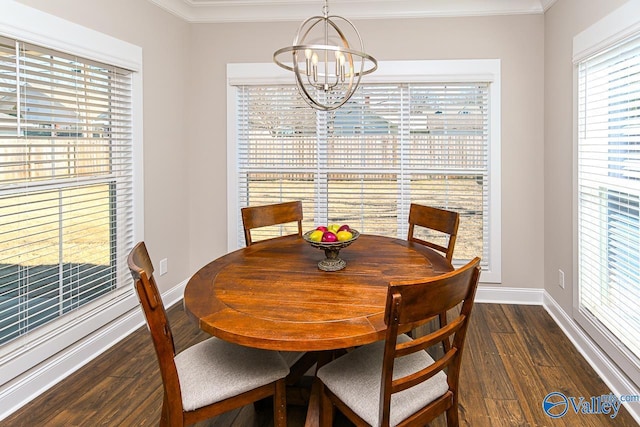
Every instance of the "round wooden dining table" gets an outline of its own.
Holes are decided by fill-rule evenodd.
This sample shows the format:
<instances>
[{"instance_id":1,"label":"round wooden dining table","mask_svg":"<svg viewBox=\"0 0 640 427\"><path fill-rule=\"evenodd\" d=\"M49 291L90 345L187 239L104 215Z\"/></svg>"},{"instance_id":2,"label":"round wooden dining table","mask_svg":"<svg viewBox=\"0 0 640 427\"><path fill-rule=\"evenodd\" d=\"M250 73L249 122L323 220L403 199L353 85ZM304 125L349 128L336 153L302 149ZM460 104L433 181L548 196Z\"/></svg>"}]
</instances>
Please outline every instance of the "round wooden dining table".
<instances>
[{"instance_id":1,"label":"round wooden dining table","mask_svg":"<svg viewBox=\"0 0 640 427\"><path fill-rule=\"evenodd\" d=\"M371 343L384 338L385 329L384 314L388 283L394 281L419 280L452 271L452 266L442 255L424 246L398 239L374 235L361 234L359 238L338 254L346 263L346 267L340 271L328 272L318 269L317 263L324 258L324 252L311 246L300 236L291 236L263 241L227 254L207 264L191 277L184 291L184 308L188 315L205 332L230 342L257 348L285 351L322 351L340 349Z\"/></svg>"}]
</instances>

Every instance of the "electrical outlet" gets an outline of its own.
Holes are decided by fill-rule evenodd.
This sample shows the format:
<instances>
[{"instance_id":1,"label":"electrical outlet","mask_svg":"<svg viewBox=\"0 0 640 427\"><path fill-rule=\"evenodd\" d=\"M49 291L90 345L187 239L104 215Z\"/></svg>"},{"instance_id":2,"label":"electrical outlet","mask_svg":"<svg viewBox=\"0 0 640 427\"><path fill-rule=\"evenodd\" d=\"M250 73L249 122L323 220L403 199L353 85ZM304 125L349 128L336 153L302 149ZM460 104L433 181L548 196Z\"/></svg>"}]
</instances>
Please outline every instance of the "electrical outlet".
<instances>
[{"instance_id":1,"label":"electrical outlet","mask_svg":"<svg viewBox=\"0 0 640 427\"><path fill-rule=\"evenodd\" d=\"M564 290L565 286L565 278L563 270L559 269L558 272L558 283L559 287L563 288Z\"/></svg>"},{"instance_id":2,"label":"electrical outlet","mask_svg":"<svg viewBox=\"0 0 640 427\"><path fill-rule=\"evenodd\" d=\"M167 258L163 258L165 259L160 260L159 267L159 273L161 276L167 273Z\"/></svg>"}]
</instances>

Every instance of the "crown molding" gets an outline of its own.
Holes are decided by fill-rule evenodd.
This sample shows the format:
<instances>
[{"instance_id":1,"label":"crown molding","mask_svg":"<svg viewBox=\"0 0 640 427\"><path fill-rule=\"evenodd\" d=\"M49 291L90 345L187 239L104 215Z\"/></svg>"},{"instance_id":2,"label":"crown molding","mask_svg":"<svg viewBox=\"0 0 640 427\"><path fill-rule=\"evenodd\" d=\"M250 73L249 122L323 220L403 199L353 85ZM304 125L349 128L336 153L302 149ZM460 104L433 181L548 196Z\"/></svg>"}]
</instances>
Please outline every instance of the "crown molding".
<instances>
[{"instance_id":1,"label":"crown molding","mask_svg":"<svg viewBox=\"0 0 640 427\"><path fill-rule=\"evenodd\" d=\"M329 3L330 13L356 19L407 18L434 17L482 16L524 14L542 14L557 0L399 0L333 0ZM299 21L315 15L321 15L323 3L319 0L148 0L151 2L186 21L192 23L256 22Z\"/></svg>"}]
</instances>

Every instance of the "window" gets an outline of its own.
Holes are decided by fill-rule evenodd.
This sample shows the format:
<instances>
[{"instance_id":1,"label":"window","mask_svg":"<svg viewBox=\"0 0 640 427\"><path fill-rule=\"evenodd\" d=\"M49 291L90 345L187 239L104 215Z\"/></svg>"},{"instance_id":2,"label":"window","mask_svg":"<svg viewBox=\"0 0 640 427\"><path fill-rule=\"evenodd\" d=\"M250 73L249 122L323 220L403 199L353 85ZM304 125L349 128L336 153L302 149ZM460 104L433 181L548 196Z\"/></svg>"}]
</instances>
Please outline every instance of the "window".
<instances>
[{"instance_id":1,"label":"window","mask_svg":"<svg viewBox=\"0 0 640 427\"><path fill-rule=\"evenodd\" d=\"M578 293L578 307L582 317L602 331L606 337L632 361L639 366L640 354L640 117L640 36L635 36L578 62Z\"/></svg>"},{"instance_id":2,"label":"window","mask_svg":"<svg viewBox=\"0 0 640 427\"><path fill-rule=\"evenodd\" d=\"M231 203L235 225L230 231L231 245L242 246L243 240L240 207L298 199L303 201L305 219L303 226L307 230L317 224L346 223L362 232L406 239L409 205L414 202L457 211L461 214L460 228L454 256L458 264L480 255L487 274L483 274L483 281L499 280L499 248L496 237L499 226L492 217L499 207L493 204L499 196L498 136L492 120L498 110L496 74L461 78L453 73L447 80L408 79L403 76L362 84L352 99L341 108L330 112L321 112L309 108L298 94L295 86L278 82L254 84L233 84L235 117L233 141L235 154L232 180L236 200ZM428 67L428 63L394 63L421 76L420 69ZM265 230L263 238L291 230Z\"/></svg>"},{"instance_id":3,"label":"window","mask_svg":"<svg viewBox=\"0 0 640 427\"><path fill-rule=\"evenodd\" d=\"M0 37L0 344L8 343L100 297L111 293L126 281L125 249L132 246L132 199L133 195L131 105L131 71L8 37Z\"/></svg>"}]
</instances>

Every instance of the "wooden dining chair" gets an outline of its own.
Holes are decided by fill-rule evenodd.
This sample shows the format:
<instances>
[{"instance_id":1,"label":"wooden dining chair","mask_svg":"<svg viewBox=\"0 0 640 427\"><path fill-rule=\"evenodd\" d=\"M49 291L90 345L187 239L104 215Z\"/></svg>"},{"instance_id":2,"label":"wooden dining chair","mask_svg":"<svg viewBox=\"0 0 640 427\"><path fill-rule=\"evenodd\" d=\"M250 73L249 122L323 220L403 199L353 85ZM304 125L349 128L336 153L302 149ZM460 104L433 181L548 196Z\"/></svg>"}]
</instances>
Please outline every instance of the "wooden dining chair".
<instances>
[{"instance_id":1,"label":"wooden dining chair","mask_svg":"<svg viewBox=\"0 0 640 427\"><path fill-rule=\"evenodd\" d=\"M462 354L480 273L478 257L458 270L439 276L419 281L389 283L385 313L386 334L384 340L360 347L318 369L317 376L320 381L321 397L320 426L327 427L332 425L334 407L338 409L357 426L423 426L441 414L446 413L448 427L459 426L458 415L459 379ZM449 324L415 340L402 333L418 322L423 322L439 313L461 305L460 313ZM444 339L453 339L450 348L435 361L426 350Z\"/></svg>"},{"instance_id":2,"label":"wooden dining chair","mask_svg":"<svg viewBox=\"0 0 640 427\"><path fill-rule=\"evenodd\" d=\"M257 228L290 223L297 222L298 235L302 237L302 230L303 210L301 201L283 202L282 203L258 206L245 207L241 209L246 246L254 244L251 234L251 230Z\"/></svg>"},{"instance_id":3,"label":"wooden dining chair","mask_svg":"<svg viewBox=\"0 0 640 427\"><path fill-rule=\"evenodd\" d=\"M188 348L176 355L172 333L164 306L153 275L154 270L144 242L139 242L128 255L128 265L134 280L135 288L149 328L159 364L164 392L160 426L184 426L208 419L233 409L247 405L273 395L274 407L274 426L286 427L286 402L285 381L289 368L278 352L263 350L240 346L213 337Z\"/></svg>"},{"instance_id":4,"label":"wooden dining chair","mask_svg":"<svg viewBox=\"0 0 640 427\"><path fill-rule=\"evenodd\" d=\"M410 207L409 218L409 227L407 240L425 245L444 254L448 261L452 261L459 223L459 214L456 212L418 204L412 203ZM446 246L416 236L416 227L437 231L447 238L447 242Z\"/></svg>"},{"instance_id":5,"label":"wooden dining chair","mask_svg":"<svg viewBox=\"0 0 640 427\"><path fill-rule=\"evenodd\" d=\"M412 203L410 207L409 218L409 226L407 240L424 245L436 250L444 255L449 262L452 262L459 224L459 214L456 212L418 204ZM434 229L437 233L436 239L427 240L416 235L423 229L427 232ZM439 317L440 326L446 325L447 321L446 314L442 312ZM447 246L434 242L439 238L443 238L447 239ZM444 341L445 350L447 350L446 343Z\"/></svg>"}]
</instances>

